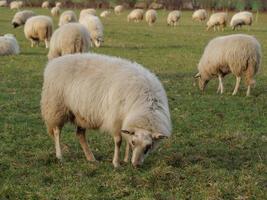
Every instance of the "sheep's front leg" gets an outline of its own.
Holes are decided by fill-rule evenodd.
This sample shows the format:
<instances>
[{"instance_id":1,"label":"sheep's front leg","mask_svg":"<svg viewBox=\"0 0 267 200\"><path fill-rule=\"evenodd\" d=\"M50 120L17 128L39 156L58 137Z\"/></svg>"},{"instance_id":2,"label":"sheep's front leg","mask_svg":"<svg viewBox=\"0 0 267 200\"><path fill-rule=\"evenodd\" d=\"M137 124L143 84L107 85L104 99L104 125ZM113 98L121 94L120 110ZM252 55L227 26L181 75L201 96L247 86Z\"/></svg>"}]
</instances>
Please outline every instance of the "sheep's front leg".
<instances>
[{"instance_id":1,"label":"sheep's front leg","mask_svg":"<svg viewBox=\"0 0 267 200\"><path fill-rule=\"evenodd\" d=\"M45 47L48 48L49 48L49 42L46 38L45 40Z\"/></svg>"},{"instance_id":2,"label":"sheep's front leg","mask_svg":"<svg viewBox=\"0 0 267 200\"><path fill-rule=\"evenodd\" d=\"M222 75L220 73L218 76L219 81L219 85L217 91L217 93L221 92L219 93L223 94L224 90L222 79Z\"/></svg>"},{"instance_id":3,"label":"sheep's front leg","mask_svg":"<svg viewBox=\"0 0 267 200\"><path fill-rule=\"evenodd\" d=\"M127 163L129 160L130 149L130 145L128 141L126 141L125 154L124 158L124 162Z\"/></svg>"},{"instance_id":4,"label":"sheep's front leg","mask_svg":"<svg viewBox=\"0 0 267 200\"><path fill-rule=\"evenodd\" d=\"M60 132L61 132L59 127L55 127L54 129L53 127L53 132L55 145L56 151L56 157L60 160L62 160L62 154L60 144Z\"/></svg>"},{"instance_id":5,"label":"sheep's front leg","mask_svg":"<svg viewBox=\"0 0 267 200\"><path fill-rule=\"evenodd\" d=\"M120 165L120 148L122 140L122 139L121 135L115 135L114 138L115 147L114 151L113 164L115 168L119 167Z\"/></svg>"},{"instance_id":6,"label":"sheep's front leg","mask_svg":"<svg viewBox=\"0 0 267 200\"><path fill-rule=\"evenodd\" d=\"M248 85L247 89L246 96L250 96L251 85Z\"/></svg>"},{"instance_id":7,"label":"sheep's front leg","mask_svg":"<svg viewBox=\"0 0 267 200\"><path fill-rule=\"evenodd\" d=\"M234 91L233 91L232 95L236 95L236 94L238 90L240 85L241 77L236 77L236 83Z\"/></svg>"}]
</instances>

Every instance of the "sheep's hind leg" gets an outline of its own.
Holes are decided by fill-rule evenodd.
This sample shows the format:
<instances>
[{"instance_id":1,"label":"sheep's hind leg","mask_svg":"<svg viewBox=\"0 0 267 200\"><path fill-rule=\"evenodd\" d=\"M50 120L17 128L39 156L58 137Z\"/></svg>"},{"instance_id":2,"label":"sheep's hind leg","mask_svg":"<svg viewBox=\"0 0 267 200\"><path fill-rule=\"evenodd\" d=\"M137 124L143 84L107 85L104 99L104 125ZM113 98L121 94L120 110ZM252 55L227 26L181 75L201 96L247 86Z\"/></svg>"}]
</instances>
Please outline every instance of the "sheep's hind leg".
<instances>
[{"instance_id":1,"label":"sheep's hind leg","mask_svg":"<svg viewBox=\"0 0 267 200\"><path fill-rule=\"evenodd\" d=\"M114 138L115 147L114 151L113 164L115 168L119 167L120 165L120 148L122 140L122 139L121 135L115 135Z\"/></svg>"},{"instance_id":2,"label":"sheep's hind leg","mask_svg":"<svg viewBox=\"0 0 267 200\"><path fill-rule=\"evenodd\" d=\"M83 150L87 160L90 161L96 161L94 156L90 149L88 144L86 140L85 132L86 130L80 127L77 127L76 135L78 138L81 146Z\"/></svg>"},{"instance_id":3,"label":"sheep's hind leg","mask_svg":"<svg viewBox=\"0 0 267 200\"><path fill-rule=\"evenodd\" d=\"M62 160L62 153L60 145L60 133L61 131L59 127L55 127L54 129L53 127L53 132L55 144L56 152L56 157L60 160Z\"/></svg>"},{"instance_id":4,"label":"sheep's hind leg","mask_svg":"<svg viewBox=\"0 0 267 200\"><path fill-rule=\"evenodd\" d=\"M130 145L128 141L126 141L125 154L124 158L124 162L127 163L129 160L130 149Z\"/></svg>"},{"instance_id":5,"label":"sheep's hind leg","mask_svg":"<svg viewBox=\"0 0 267 200\"><path fill-rule=\"evenodd\" d=\"M240 85L241 77L236 77L236 83L234 91L233 91L232 95L236 95L236 94L238 90Z\"/></svg>"}]
</instances>

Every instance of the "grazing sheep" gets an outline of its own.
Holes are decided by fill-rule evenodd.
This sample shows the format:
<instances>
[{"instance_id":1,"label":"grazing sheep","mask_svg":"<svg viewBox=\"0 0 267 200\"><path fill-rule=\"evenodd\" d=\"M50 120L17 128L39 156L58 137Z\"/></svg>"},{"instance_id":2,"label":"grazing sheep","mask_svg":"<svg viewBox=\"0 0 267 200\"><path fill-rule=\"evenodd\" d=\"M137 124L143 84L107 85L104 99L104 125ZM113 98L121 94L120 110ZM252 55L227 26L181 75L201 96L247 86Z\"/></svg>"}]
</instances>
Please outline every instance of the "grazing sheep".
<instances>
[{"instance_id":1,"label":"grazing sheep","mask_svg":"<svg viewBox=\"0 0 267 200\"><path fill-rule=\"evenodd\" d=\"M123 59L102 55L88 53L86 54L79 54L67 55L54 59L48 63L45 69L43 86L41 98L41 112L49 134L54 138L57 158L62 159L60 143L60 132L66 122L71 121L77 128L76 134L88 161L96 161L87 143L85 136L86 129L98 129L104 132L111 133L114 139L115 147L113 161L114 168L120 166L120 160L119 156L122 139L122 133L129 135L130 139L128 140L133 152L131 161L134 167L142 164L146 156L158 145L160 140L171 135L171 124L167 97L162 85L156 76L140 65Z\"/></svg>"},{"instance_id":2,"label":"grazing sheep","mask_svg":"<svg viewBox=\"0 0 267 200\"><path fill-rule=\"evenodd\" d=\"M106 11L108 10L104 11L100 14L100 17L104 18L108 17L111 13L111 11Z\"/></svg>"},{"instance_id":3,"label":"grazing sheep","mask_svg":"<svg viewBox=\"0 0 267 200\"><path fill-rule=\"evenodd\" d=\"M19 9L23 7L24 3L21 1L12 1L10 4L10 9Z\"/></svg>"},{"instance_id":4,"label":"grazing sheep","mask_svg":"<svg viewBox=\"0 0 267 200\"><path fill-rule=\"evenodd\" d=\"M54 6L51 10L51 15L54 17L58 17L60 14L60 7L55 6L55 8Z\"/></svg>"},{"instance_id":5,"label":"grazing sheep","mask_svg":"<svg viewBox=\"0 0 267 200\"><path fill-rule=\"evenodd\" d=\"M1 56L6 55L15 55L19 54L20 51L18 43L15 37L13 36L15 35L9 34L5 34L4 36L0 36L0 54Z\"/></svg>"},{"instance_id":6,"label":"grazing sheep","mask_svg":"<svg viewBox=\"0 0 267 200\"><path fill-rule=\"evenodd\" d=\"M73 22L77 22L77 18L76 14L72 11L70 10L66 10L68 11L65 11L60 15L59 24L57 25L61 26L68 23Z\"/></svg>"},{"instance_id":7,"label":"grazing sheep","mask_svg":"<svg viewBox=\"0 0 267 200\"><path fill-rule=\"evenodd\" d=\"M54 58L68 54L80 53L89 51L90 43L90 37L89 33L86 28L82 25L78 23L68 23L58 28L53 34L50 43L50 47L48 55L48 59L50 60Z\"/></svg>"},{"instance_id":8,"label":"grazing sheep","mask_svg":"<svg viewBox=\"0 0 267 200\"><path fill-rule=\"evenodd\" d=\"M134 11L133 9L127 17L127 21L130 22L130 21L139 22L143 20L144 14L144 10L142 9L134 9Z\"/></svg>"},{"instance_id":9,"label":"grazing sheep","mask_svg":"<svg viewBox=\"0 0 267 200\"><path fill-rule=\"evenodd\" d=\"M104 41L104 37L103 33L104 29L101 21L97 16L91 15L86 15L82 17L79 22L86 27L86 28L90 34L90 37L93 45L94 44L96 47L100 47L101 45Z\"/></svg>"},{"instance_id":10,"label":"grazing sheep","mask_svg":"<svg viewBox=\"0 0 267 200\"><path fill-rule=\"evenodd\" d=\"M0 3L0 7L7 7L8 6L8 2L5 0L1 0Z\"/></svg>"},{"instance_id":11,"label":"grazing sheep","mask_svg":"<svg viewBox=\"0 0 267 200\"><path fill-rule=\"evenodd\" d=\"M43 2L41 7L44 8L49 8L50 4L49 1L45 1Z\"/></svg>"},{"instance_id":12,"label":"grazing sheep","mask_svg":"<svg viewBox=\"0 0 267 200\"><path fill-rule=\"evenodd\" d=\"M201 9L197 10L193 13L192 18L192 20L199 21L205 21L207 17L207 13L205 9Z\"/></svg>"},{"instance_id":13,"label":"grazing sheep","mask_svg":"<svg viewBox=\"0 0 267 200\"><path fill-rule=\"evenodd\" d=\"M62 3L60 2L56 2L55 5L57 7L62 8Z\"/></svg>"},{"instance_id":14,"label":"grazing sheep","mask_svg":"<svg viewBox=\"0 0 267 200\"><path fill-rule=\"evenodd\" d=\"M84 16L90 14L88 15L92 15L96 16L96 10L92 8L88 8L90 9L85 9L81 10L79 17L79 20L84 17Z\"/></svg>"},{"instance_id":15,"label":"grazing sheep","mask_svg":"<svg viewBox=\"0 0 267 200\"><path fill-rule=\"evenodd\" d=\"M123 11L124 9L123 5L117 5L116 7L115 5L114 11L116 15L120 15Z\"/></svg>"},{"instance_id":16,"label":"grazing sheep","mask_svg":"<svg viewBox=\"0 0 267 200\"><path fill-rule=\"evenodd\" d=\"M20 11L15 14L12 20L12 24L14 28L18 27L25 24L27 20L31 17L36 16L36 15L33 11L29 10L22 10L24 11Z\"/></svg>"},{"instance_id":17,"label":"grazing sheep","mask_svg":"<svg viewBox=\"0 0 267 200\"><path fill-rule=\"evenodd\" d=\"M173 10L175 11L171 11L168 15L167 20L167 25L172 26L176 26L177 24L177 23L181 17L181 12L177 10Z\"/></svg>"},{"instance_id":18,"label":"grazing sheep","mask_svg":"<svg viewBox=\"0 0 267 200\"><path fill-rule=\"evenodd\" d=\"M217 27L218 29L220 29L221 26L223 32L224 28L225 26L226 28L227 20L227 13L223 12L218 12L220 13L215 13L211 15L207 23L207 30L208 30L213 27L215 32Z\"/></svg>"},{"instance_id":19,"label":"grazing sheep","mask_svg":"<svg viewBox=\"0 0 267 200\"><path fill-rule=\"evenodd\" d=\"M28 19L25 24L24 29L24 33L26 38L31 41L31 47L32 47L37 43L38 45L40 41L44 41L45 43L46 48L49 48L49 42L52 35L53 29L53 23L51 18L47 16L44 16L40 15L38 16L34 16Z\"/></svg>"},{"instance_id":20,"label":"grazing sheep","mask_svg":"<svg viewBox=\"0 0 267 200\"><path fill-rule=\"evenodd\" d=\"M156 22L157 16L157 12L155 10L151 9L147 11L145 15L146 22L151 26L152 25Z\"/></svg>"},{"instance_id":21,"label":"grazing sheep","mask_svg":"<svg viewBox=\"0 0 267 200\"><path fill-rule=\"evenodd\" d=\"M242 25L247 25L251 26L253 21L253 16L251 12L244 11L242 12L236 13L232 18L230 24L230 25L234 31L237 27L242 27Z\"/></svg>"},{"instance_id":22,"label":"grazing sheep","mask_svg":"<svg viewBox=\"0 0 267 200\"><path fill-rule=\"evenodd\" d=\"M217 76L219 79L219 86L217 92L221 92L221 95L224 90L222 80L225 75L232 73L236 76L236 85L234 90L232 94L234 95L237 93L241 80L241 76L245 76L245 80L248 87L247 90L247 96L251 95L250 94L250 90L251 86L255 83L254 77L258 70L260 66L261 54L261 47L258 41L253 37L248 35L242 34L235 34L226 36L218 37L210 41L206 47L198 65L198 69L199 73L194 77L199 79L199 87L203 92L207 84L212 77Z\"/></svg>"}]
</instances>

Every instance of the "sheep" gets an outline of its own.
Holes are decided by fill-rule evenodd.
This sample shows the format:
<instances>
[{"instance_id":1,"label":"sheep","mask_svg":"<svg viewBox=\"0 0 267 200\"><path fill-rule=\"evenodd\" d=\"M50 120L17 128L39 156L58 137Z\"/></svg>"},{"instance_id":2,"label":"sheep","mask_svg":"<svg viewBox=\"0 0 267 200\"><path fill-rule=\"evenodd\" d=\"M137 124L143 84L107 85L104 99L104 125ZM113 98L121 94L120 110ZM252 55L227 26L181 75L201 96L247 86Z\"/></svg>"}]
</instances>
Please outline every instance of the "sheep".
<instances>
[{"instance_id":1,"label":"sheep","mask_svg":"<svg viewBox=\"0 0 267 200\"><path fill-rule=\"evenodd\" d=\"M235 34L226 36L218 37L210 41L206 47L198 65L198 72L195 77L199 79L199 87L203 92L209 80L214 76L217 76L219 80L219 86L217 92L222 94L224 90L222 80L225 75L232 73L236 76L236 83L235 88L232 95L236 95L237 91L238 91L241 79L241 76L245 75L245 81L247 85L247 91L246 95L249 96L251 87L255 82L254 77L259 69L261 60L261 47L258 41L253 37L248 35L242 34Z\"/></svg>"},{"instance_id":2,"label":"sheep","mask_svg":"<svg viewBox=\"0 0 267 200\"><path fill-rule=\"evenodd\" d=\"M111 13L111 11L108 11L107 10L103 11L100 15L100 17L104 18L108 17Z\"/></svg>"},{"instance_id":3,"label":"sheep","mask_svg":"<svg viewBox=\"0 0 267 200\"><path fill-rule=\"evenodd\" d=\"M29 10L22 10L24 11L20 11L15 14L12 20L12 24L14 28L18 27L25 24L26 21L31 17L36 16L36 15L33 11Z\"/></svg>"},{"instance_id":4,"label":"sheep","mask_svg":"<svg viewBox=\"0 0 267 200\"><path fill-rule=\"evenodd\" d=\"M104 29L102 23L98 17L93 15L85 15L79 20L79 24L80 23L85 26L90 34L90 39L91 37L92 44L94 44L97 48L101 46L101 45L104 41L104 37L103 33Z\"/></svg>"},{"instance_id":5,"label":"sheep","mask_svg":"<svg viewBox=\"0 0 267 200\"><path fill-rule=\"evenodd\" d=\"M23 7L24 3L21 1L12 1L10 4L10 9L19 9Z\"/></svg>"},{"instance_id":6,"label":"sheep","mask_svg":"<svg viewBox=\"0 0 267 200\"><path fill-rule=\"evenodd\" d=\"M48 55L48 59L50 60L57 57L67 54L72 54L80 52L80 53L84 52L88 52L90 44L90 37L89 33L86 28L82 25L78 23L69 23L62 26L55 31L52 36L50 43L50 47Z\"/></svg>"},{"instance_id":7,"label":"sheep","mask_svg":"<svg viewBox=\"0 0 267 200\"><path fill-rule=\"evenodd\" d=\"M54 17L58 17L60 14L60 7L55 6L55 8L54 6L51 10L51 15Z\"/></svg>"},{"instance_id":8,"label":"sheep","mask_svg":"<svg viewBox=\"0 0 267 200\"><path fill-rule=\"evenodd\" d=\"M117 5L116 7L115 5L114 11L116 15L120 15L123 11L124 10L124 6L122 5Z\"/></svg>"},{"instance_id":9,"label":"sheep","mask_svg":"<svg viewBox=\"0 0 267 200\"><path fill-rule=\"evenodd\" d=\"M62 8L62 3L60 2L56 2L55 4L55 8L56 7Z\"/></svg>"},{"instance_id":10,"label":"sheep","mask_svg":"<svg viewBox=\"0 0 267 200\"><path fill-rule=\"evenodd\" d=\"M68 23L73 22L77 22L77 18L76 14L72 11L70 10L66 10L68 11L65 11L60 15L59 24L57 25L61 26Z\"/></svg>"},{"instance_id":11,"label":"sheep","mask_svg":"<svg viewBox=\"0 0 267 200\"><path fill-rule=\"evenodd\" d=\"M96 16L96 10L92 8L88 8L90 9L85 9L81 10L79 17L79 20L84 17L84 16L90 14L88 15L92 15Z\"/></svg>"},{"instance_id":12,"label":"sheep","mask_svg":"<svg viewBox=\"0 0 267 200\"><path fill-rule=\"evenodd\" d=\"M131 161L133 166L137 167L143 163L144 159L159 143L161 139L171 136L171 123L167 97L164 88L156 76L140 65L120 58L90 53L84 54L77 54L67 55L51 60L47 65L44 72L44 79L41 97L41 113L49 134L55 140L56 157L61 160L62 156L60 144L60 134L64 124L69 121L73 123L77 128L76 134L86 157L88 161L95 161L94 155L89 148L85 136L86 129L98 129L104 132L110 133L114 138L115 148L113 159L113 163L114 167L120 167L120 160L119 156L122 139L122 133L128 135L130 139L128 141L133 151Z\"/></svg>"},{"instance_id":13,"label":"sheep","mask_svg":"<svg viewBox=\"0 0 267 200\"><path fill-rule=\"evenodd\" d=\"M251 12L244 11L242 12L236 13L232 18L230 24L230 25L234 31L237 27L242 27L242 25L247 25L251 26L253 21L253 16Z\"/></svg>"},{"instance_id":14,"label":"sheep","mask_svg":"<svg viewBox=\"0 0 267 200\"><path fill-rule=\"evenodd\" d=\"M144 10L142 9L134 9L134 11L133 9L127 17L127 20L128 22L132 21L139 22L143 20L144 14Z\"/></svg>"},{"instance_id":15,"label":"sheep","mask_svg":"<svg viewBox=\"0 0 267 200\"><path fill-rule=\"evenodd\" d=\"M157 12L155 10L151 9L147 11L145 15L146 22L151 26L152 25L156 22L157 16Z\"/></svg>"},{"instance_id":16,"label":"sheep","mask_svg":"<svg viewBox=\"0 0 267 200\"><path fill-rule=\"evenodd\" d=\"M173 10L175 11L171 11L168 15L167 20L167 25L172 26L176 26L177 24L177 23L181 17L181 12L177 10Z\"/></svg>"},{"instance_id":17,"label":"sheep","mask_svg":"<svg viewBox=\"0 0 267 200\"><path fill-rule=\"evenodd\" d=\"M44 8L49 8L50 4L49 1L45 1L43 2L41 7Z\"/></svg>"},{"instance_id":18,"label":"sheep","mask_svg":"<svg viewBox=\"0 0 267 200\"><path fill-rule=\"evenodd\" d=\"M36 43L39 44L39 41L44 41L45 43L46 48L49 48L49 42L52 35L53 29L53 23L51 18L47 16L44 16L40 15L38 16L34 16L28 19L25 24L24 29L24 33L26 38L31 41L31 47L33 47Z\"/></svg>"},{"instance_id":19,"label":"sheep","mask_svg":"<svg viewBox=\"0 0 267 200\"><path fill-rule=\"evenodd\" d=\"M7 7L8 6L8 2L5 0L0 0L0 7Z\"/></svg>"},{"instance_id":20,"label":"sheep","mask_svg":"<svg viewBox=\"0 0 267 200\"><path fill-rule=\"evenodd\" d=\"M207 13L205 9L201 9L197 10L193 13L192 18L192 20L201 21L205 21L207 17Z\"/></svg>"},{"instance_id":21,"label":"sheep","mask_svg":"<svg viewBox=\"0 0 267 200\"><path fill-rule=\"evenodd\" d=\"M16 55L20 53L20 49L17 41L15 37L13 36L15 35L9 34L5 34L4 36L0 36L0 54L1 56L6 55Z\"/></svg>"},{"instance_id":22,"label":"sheep","mask_svg":"<svg viewBox=\"0 0 267 200\"><path fill-rule=\"evenodd\" d=\"M214 29L214 31L216 31L216 27L218 27L218 31L221 25L222 31L224 31L224 27L226 27L227 21L227 13L223 12L218 12L220 13L215 13L211 15L207 23L207 31L211 28L213 27Z\"/></svg>"}]
</instances>

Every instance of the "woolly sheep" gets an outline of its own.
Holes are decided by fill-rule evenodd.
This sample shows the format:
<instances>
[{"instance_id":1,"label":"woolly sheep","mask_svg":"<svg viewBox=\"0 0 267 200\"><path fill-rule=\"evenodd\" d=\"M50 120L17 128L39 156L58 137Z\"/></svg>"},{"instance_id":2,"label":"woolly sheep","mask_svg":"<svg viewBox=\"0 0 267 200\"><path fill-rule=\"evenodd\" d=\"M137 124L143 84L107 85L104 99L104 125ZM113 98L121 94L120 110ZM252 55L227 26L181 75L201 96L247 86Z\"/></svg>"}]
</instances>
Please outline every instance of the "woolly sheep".
<instances>
[{"instance_id":1,"label":"woolly sheep","mask_svg":"<svg viewBox=\"0 0 267 200\"><path fill-rule=\"evenodd\" d=\"M55 5L57 7L62 8L62 3L60 2L56 2Z\"/></svg>"},{"instance_id":2,"label":"woolly sheep","mask_svg":"<svg viewBox=\"0 0 267 200\"><path fill-rule=\"evenodd\" d=\"M181 16L181 12L177 10L173 10L175 11L171 11L168 15L167 20L167 24L170 26L176 26L178 21L179 21L179 20Z\"/></svg>"},{"instance_id":3,"label":"woolly sheep","mask_svg":"<svg viewBox=\"0 0 267 200\"><path fill-rule=\"evenodd\" d=\"M49 8L50 4L49 1L45 1L43 2L41 7L44 8Z\"/></svg>"},{"instance_id":4,"label":"woolly sheep","mask_svg":"<svg viewBox=\"0 0 267 200\"><path fill-rule=\"evenodd\" d=\"M54 17L58 17L60 14L60 7L55 6L55 8L54 6L51 10L51 15Z\"/></svg>"},{"instance_id":5,"label":"woolly sheep","mask_svg":"<svg viewBox=\"0 0 267 200\"><path fill-rule=\"evenodd\" d=\"M232 73L236 76L236 83L235 88L232 94L235 95L238 91L241 79L241 76L245 76L245 81L248 87L247 90L247 96L251 95L250 94L250 90L251 86L255 83L254 77L258 70L260 66L261 54L261 47L258 41L253 37L248 35L242 34L235 34L226 36L218 37L210 41L206 47L198 65L198 69L199 73L195 77L199 79L199 87L203 92L207 84L212 77L217 76L219 80L219 86L217 92L223 93L224 90L222 80L225 75Z\"/></svg>"},{"instance_id":6,"label":"woolly sheep","mask_svg":"<svg viewBox=\"0 0 267 200\"><path fill-rule=\"evenodd\" d=\"M5 34L4 36L0 36L0 54L1 56L6 55L14 55L19 54L20 51L18 43L15 37L13 36L15 35L9 34Z\"/></svg>"},{"instance_id":7,"label":"woolly sheep","mask_svg":"<svg viewBox=\"0 0 267 200\"><path fill-rule=\"evenodd\" d=\"M171 122L166 94L162 85L156 76L140 65L123 59L102 55L88 53L86 54L79 54L67 55L54 59L47 64L44 73L44 80L41 98L41 112L49 134L54 138L57 158L62 159L60 143L60 132L66 122L71 121L77 128L76 134L88 161L95 161L94 156L89 147L85 137L85 133L86 129L98 129L113 135L115 146L113 161L114 168L120 166L120 160L119 156L122 139L122 133L129 135L130 139L128 141L132 148L132 157L131 161L134 166L140 166L143 162L145 157L159 144L160 140L171 135Z\"/></svg>"},{"instance_id":8,"label":"woolly sheep","mask_svg":"<svg viewBox=\"0 0 267 200\"><path fill-rule=\"evenodd\" d=\"M108 11L107 10L103 11L100 15L100 17L104 18L108 17L111 13L111 11Z\"/></svg>"},{"instance_id":9,"label":"woolly sheep","mask_svg":"<svg viewBox=\"0 0 267 200\"><path fill-rule=\"evenodd\" d=\"M117 5L116 7L115 5L114 11L116 15L120 15L123 11L124 9L123 5Z\"/></svg>"},{"instance_id":10,"label":"woolly sheep","mask_svg":"<svg viewBox=\"0 0 267 200\"><path fill-rule=\"evenodd\" d=\"M128 22L132 21L139 22L143 20L144 14L144 10L142 9L134 9L134 11L133 9L127 17L127 20Z\"/></svg>"},{"instance_id":11,"label":"woolly sheep","mask_svg":"<svg viewBox=\"0 0 267 200\"><path fill-rule=\"evenodd\" d=\"M232 18L230 24L230 25L234 31L237 27L242 27L242 25L247 25L251 26L253 21L253 16L251 12L244 11L242 12L236 13Z\"/></svg>"},{"instance_id":12,"label":"woolly sheep","mask_svg":"<svg viewBox=\"0 0 267 200\"><path fill-rule=\"evenodd\" d=\"M88 8L90 9L85 9L81 10L79 17L79 20L84 17L84 16L89 14L90 15L95 15L96 17L96 10L92 8Z\"/></svg>"},{"instance_id":13,"label":"woolly sheep","mask_svg":"<svg viewBox=\"0 0 267 200\"><path fill-rule=\"evenodd\" d=\"M22 8L24 3L21 1L12 1L10 4L10 9L18 9Z\"/></svg>"},{"instance_id":14,"label":"woolly sheep","mask_svg":"<svg viewBox=\"0 0 267 200\"><path fill-rule=\"evenodd\" d=\"M211 15L207 23L207 30L208 30L213 27L214 29L214 31L216 31L216 27L217 27L219 31L220 25L222 29L223 32L225 25L226 27L227 21L227 13L223 12L218 12L220 13L215 13Z\"/></svg>"},{"instance_id":15,"label":"woolly sheep","mask_svg":"<svg viewBox=\"0 0 267 200\"><path fill-rule=\"evenodd\" d=\"M18 27L25 24L25 23L29 18L34 16L36 15L33 11L29 10L22 10L24 11L20 11L15 14L12 20L12 24L14 28Z\"/></svg>"},{"instance_id":16,"label":"woolly sheep","mask_svg":"<svg viewBox=\"0 0 267 200\"><path fill-rule=\"evenodd\" d=\"M78 53L87 52L89 51L90 41L90 37L89 33L86 28L82 25L78 23L68 23L58 28L53 34L50 43L50 47L48 55L48 59L50 60L57 57L67 54L71 54Z\"/></svg>"},{"instance_id":17,"label":"woolly sheep","mask_svg":"<svg viewBox=\"0 0 267 200\"><path fill-rule=\"evenodd\" d=\"M103 33L104 29L102 23L98 17L93 15L86 15L82 17L79 22L86 27L89 33L90 33L90 37L93 45L94 44L97 48L98 46L99 48L104 41L104 37Z\"/></svg>"},{"instance_id":18,"label":"woolly sheep","mask_svg":"<svg viewBox=\"0 0 267 200\"><path fill-rule=\"evenodd\" d=\"M198 10L197 10L193 13L192 18L194 20L198 21L202 21L206 20L207 16L207 13L205 9L200 9Z\"/></svg>"},{"instance_id":19,"label":"woolly sheep","mask_svg":"<svg viewBox=\"0 0 267 200\"><path fill-rule=\"evenodd\" d=\"M151 9L147 11L145 15L146 22L150 25L150 26L156 22L157 16L157 12L155 10Z\"/></svg>"},{"instance_id":20,"label":"woolly sheep","mask_svg":"<svg viewBox=\"0 0 267 200\"><path fill-rule=\"evenodd\" d=\"M44 16L40 15L38 16L34 16L28 19L25 24L24 29L24 33L26 38L31 41L31 47L33 47L36 43L39 44L39 41L44 41L47 49L49 46L49 42L52 35L53 29L53 23L51 18L47 16Z\"/></svg>"},{"instance_id":21,"label":"woolly sheep","mask_svg":"<svg viewBox=\"0 0 267 200\"><path fill-rule=\"evenodd\" d=\"M7 7L8 6L8 2L5 0L1 0L0 3L0 7Z\"/></svg>"},{"instance_id":22,"label":"woolly sheep","mask_svg":"<svg viewBox=\"0 0 267 200\"><path fill-rule=\"evenodd\" d=\"M60 15L59 24L57 25L61 26L68 23L73 22L77 22L77 18L76 14L72 11L70 10L66 10L68 11L65 11Z\"/></svg>"}]
</instances>

